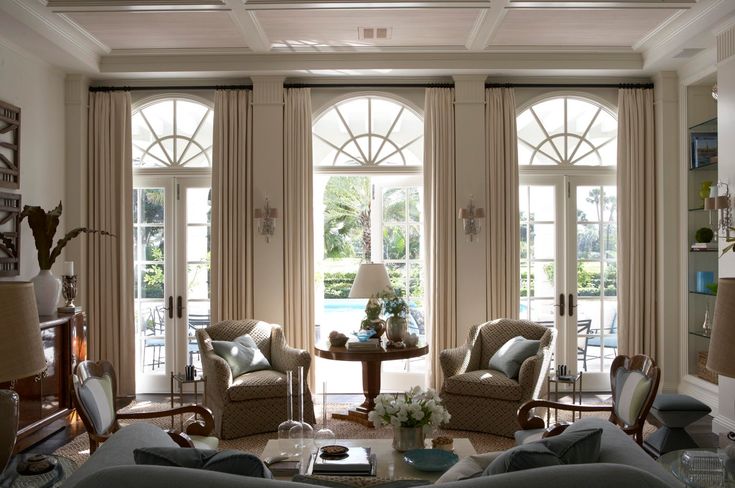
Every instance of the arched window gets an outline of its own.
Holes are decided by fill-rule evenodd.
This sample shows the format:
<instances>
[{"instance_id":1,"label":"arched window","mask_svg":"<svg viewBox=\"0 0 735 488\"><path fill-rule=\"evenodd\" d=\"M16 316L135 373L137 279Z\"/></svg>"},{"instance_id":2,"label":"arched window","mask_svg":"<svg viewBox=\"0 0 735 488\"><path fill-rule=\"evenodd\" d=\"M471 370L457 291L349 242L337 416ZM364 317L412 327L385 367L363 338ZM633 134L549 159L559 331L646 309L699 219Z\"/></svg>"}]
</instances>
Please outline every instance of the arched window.
<instances>
[{"instance_id":1,"label":"arched window","mask_svg":"<svg viewBox=\"0 0 735 488\"><path fill-rule=\"evenodd\" d=\"M350 166L369 167L404 166L402 167L421 166L423 161L423 121L417 113L406 105L384 97L376 96L362 96L357 98L351 98L334 104L317 119L313 127L314 164L319 167Z\"/></svg>"},{"instance_id":2,"label":"arched window","mask_svg":"<svg viewBox=\"0 0 735 488\"><path fill-rule=\"evenodd\" d=\"M179 97L171 97L150 102L134 110L132 117L133 163L135 168L187 167L211 167L213 132L213 110L208 106L195 100Z\"/></svg>"},{"instance_id":3,"label":"arched window","mask_svg":"<svg viewBox=\"0 0 735 488\"><path fill-rule=\"evenodd\" d=\"M536 103L525 110L517 117L518 149L518 165L549 166L616 166L617 144L617 123L615 115L608 109L600 104L589 99L576 96L559 96Z\"/></svg>"}]
</instances>

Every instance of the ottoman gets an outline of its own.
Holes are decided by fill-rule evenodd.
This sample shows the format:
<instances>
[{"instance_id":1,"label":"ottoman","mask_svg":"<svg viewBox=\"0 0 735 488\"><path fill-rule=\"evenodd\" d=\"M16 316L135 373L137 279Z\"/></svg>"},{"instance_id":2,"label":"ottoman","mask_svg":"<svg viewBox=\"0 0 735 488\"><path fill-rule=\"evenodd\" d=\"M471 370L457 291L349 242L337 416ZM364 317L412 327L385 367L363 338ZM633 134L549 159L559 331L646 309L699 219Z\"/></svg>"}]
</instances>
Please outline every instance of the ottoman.
<instances>
[{"instance_id":1,"label":"ottoman","mask_svg":"<svg viewBox=\"0 0 735 488\"><path fill-rule=\"evenodd\" d=\"M658 430L644 441L645 447L659 456L671 451L698 447L696 443L686 431L685 427L700 419L711 412L710 408L703 403L687 395L671 394L663 394L657 396L651 408L650 413L663 424Z\"/></svg>"}]
</instances>

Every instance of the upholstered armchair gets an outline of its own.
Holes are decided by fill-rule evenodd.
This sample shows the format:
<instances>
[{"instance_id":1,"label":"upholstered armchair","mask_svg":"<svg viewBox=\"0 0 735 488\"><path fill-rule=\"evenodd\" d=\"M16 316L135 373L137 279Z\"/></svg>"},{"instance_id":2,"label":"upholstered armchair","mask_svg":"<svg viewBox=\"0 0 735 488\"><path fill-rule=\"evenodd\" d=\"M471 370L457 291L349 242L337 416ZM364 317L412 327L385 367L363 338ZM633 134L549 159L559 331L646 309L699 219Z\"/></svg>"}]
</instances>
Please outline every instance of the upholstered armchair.
<instances>
[{"instance_id":1,"label":"upholstered armchair","mask_svg":"<svg viewBox=\"0 0 735 488\"><path fill-rule=\"evenodd\" d=\"M221 439L230 439L260 433L277 431L277 426L287 418L286 399L287 393L285 372L294 370L294 393L298 392L297 367L303 365L307 379L311 358L309 352L287 346L282 326L249 319L240 321L224 321L196 331L204 375L207 379L205 386L206 406L213 411L215 422L215 431ZM231 341L245 334L249 334L270 364L272 369L248 372L233 378L228 362L214 352L211 341ZM313 405L310 390L306 384L304 403L304 419L311 424L315 423ZM294 394L294 406L298 405Z\"/></svg>"},{"instance_id":2,"label":"upholstered armchair","mask_svg":"<svg viewBox=\"0 0 735 488\"><path fill-rule=\"evenodd\" d=\"M444 378L441 394L444 403L452 418L445 428L483 432L512 438L514 433L518 429L517 410L526 401L540 397L546 385L545 380L554 346L556 330L529 321L505 319L498 319L471 327L467 341L462 347L445 350L440 353L440 361ZM490 358L509 340L517 336L540 341L538 352L522 362L517 379L509 378L501 372L489 369Z\"/></svg>"}]
</instances>

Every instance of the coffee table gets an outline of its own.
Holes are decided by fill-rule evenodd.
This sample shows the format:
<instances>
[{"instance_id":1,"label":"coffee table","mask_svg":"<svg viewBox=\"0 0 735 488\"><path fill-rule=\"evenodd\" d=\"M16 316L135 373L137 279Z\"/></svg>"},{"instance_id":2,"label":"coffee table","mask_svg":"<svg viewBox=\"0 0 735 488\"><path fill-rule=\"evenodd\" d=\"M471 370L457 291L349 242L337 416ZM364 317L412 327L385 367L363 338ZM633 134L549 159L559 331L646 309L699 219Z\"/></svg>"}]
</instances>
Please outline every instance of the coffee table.
<instances>
[{"instance_id":1,"label":"coffee table","mask_svg":"<svg viewBox=\"0 0 735 488\"><path fill-rule=\"evenodd\" d=\"M439 472L426 472L420 471L406 464L403 460L403 453L394 450L392 446L392 439L339 439L334 443L350 447L369 447L376 454L377 462L377 477L384 478L390 478L391 465L393 468L393 478L416 478L428 480L432 482L436 481L443 473ZM469 439L465 438L454 438L454 451L460 459L477 454ZM280 451L277 438L276 440L269 440L262 454L261 459L278 455ZM431 439L426 439L426 447L431 447ZM284 477L276 479L290 479L290 477Z\"/></svg>"}]
</instances>

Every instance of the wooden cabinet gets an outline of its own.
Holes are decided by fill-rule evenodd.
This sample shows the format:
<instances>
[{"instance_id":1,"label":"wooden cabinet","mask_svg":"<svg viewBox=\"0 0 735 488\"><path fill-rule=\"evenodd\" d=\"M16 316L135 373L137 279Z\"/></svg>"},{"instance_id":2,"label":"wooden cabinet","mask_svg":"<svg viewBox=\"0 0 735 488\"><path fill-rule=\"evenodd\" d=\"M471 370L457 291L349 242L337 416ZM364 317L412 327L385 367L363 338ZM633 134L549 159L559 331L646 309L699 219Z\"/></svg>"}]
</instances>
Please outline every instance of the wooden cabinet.
<instances>
[{"instance_id":1,"label":"wooden cabinet","mask_svg":"<svg viewBox=\"0 0 735 488\"><path fill-rule=\"evenodd\" d=\"M75 314L62 314L40 317L42 342L48 369L39 376L19 379L14 383L13 388L20 396L20 409L19 428L16 446L16 451L23 450L66 425L69 415L72 411L72 392L71 375L79 361L86 360L86 323L85 314L80 312ZM0 384L0 388L9 388L10 384Z\"/></svg>"}]
</instances>

